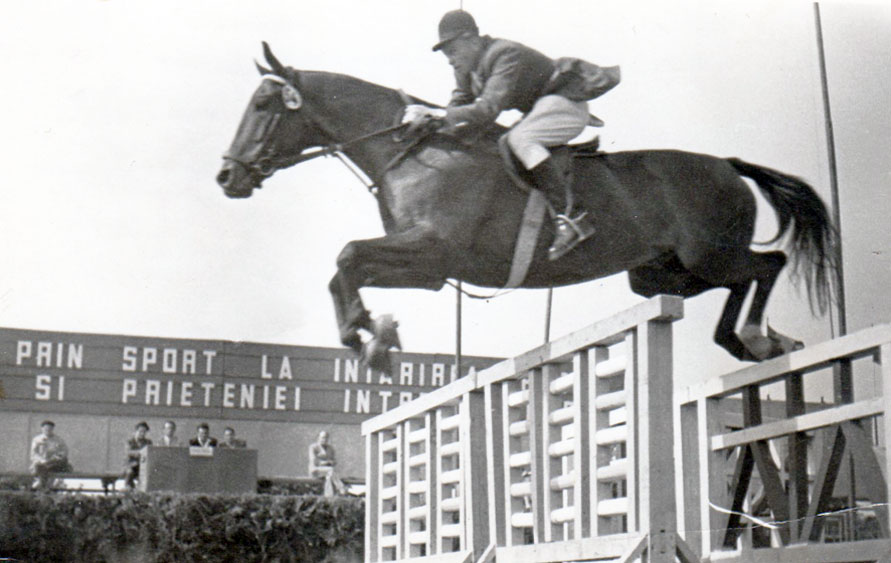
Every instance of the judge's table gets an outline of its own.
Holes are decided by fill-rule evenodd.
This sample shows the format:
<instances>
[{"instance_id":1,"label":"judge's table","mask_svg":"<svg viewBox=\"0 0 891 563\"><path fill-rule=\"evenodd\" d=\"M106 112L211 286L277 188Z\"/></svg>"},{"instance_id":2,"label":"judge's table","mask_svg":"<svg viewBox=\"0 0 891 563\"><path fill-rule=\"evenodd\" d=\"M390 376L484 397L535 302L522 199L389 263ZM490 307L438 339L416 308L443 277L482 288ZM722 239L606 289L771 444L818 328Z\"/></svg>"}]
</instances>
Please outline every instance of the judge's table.
<instances>
[{"instance_id":1,"label":"judge's table","mask_svg":"<svg viewBox=\"0 0 891 563\"><path fill-rule=\"evenodd\" d=\"M139 490L144 492L157 491L170 491L184 493L254 493L257 489L257 449L237 448L167 447L150 445L142 449L140 453Z\"/></svg>"}]
</instances>

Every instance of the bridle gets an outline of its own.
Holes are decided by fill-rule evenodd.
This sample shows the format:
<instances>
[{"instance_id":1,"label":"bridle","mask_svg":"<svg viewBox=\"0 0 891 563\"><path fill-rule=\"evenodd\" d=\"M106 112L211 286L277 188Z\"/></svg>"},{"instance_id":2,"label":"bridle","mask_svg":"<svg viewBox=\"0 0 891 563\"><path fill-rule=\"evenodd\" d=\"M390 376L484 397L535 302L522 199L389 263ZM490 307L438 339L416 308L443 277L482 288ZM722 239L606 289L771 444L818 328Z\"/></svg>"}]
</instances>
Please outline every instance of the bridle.
<instances>
[{"instance_id":1,"label":"bridle","mask_svg":"<svg viewBox=\"0 0 891 563\"><path fill-rule=\"evenodd\" d=\"M277 155L274 148L270 142L283 114L276 111L271 118L272 122L267 128L258 152L260 156L255 161L246 161L227 153L222 156L224 160L233 162L242 167L258 187L261 181L282 169L323 156L335 156L366 185L369 190L376 194L377 190L376 184L365 176L343 151L348 147L370 138L399 131L408 125L399 123L389 127L371 132L340 143L335 142L289 157ZM297 89L285 79L275 74L264 74L261 80L268 80L281 84L284 104L289 111L298 111L302 106L302 97ZM334 139L333 134L316 119L308 115L307 119L329 139Z\"/></svg>"}]
</instances>

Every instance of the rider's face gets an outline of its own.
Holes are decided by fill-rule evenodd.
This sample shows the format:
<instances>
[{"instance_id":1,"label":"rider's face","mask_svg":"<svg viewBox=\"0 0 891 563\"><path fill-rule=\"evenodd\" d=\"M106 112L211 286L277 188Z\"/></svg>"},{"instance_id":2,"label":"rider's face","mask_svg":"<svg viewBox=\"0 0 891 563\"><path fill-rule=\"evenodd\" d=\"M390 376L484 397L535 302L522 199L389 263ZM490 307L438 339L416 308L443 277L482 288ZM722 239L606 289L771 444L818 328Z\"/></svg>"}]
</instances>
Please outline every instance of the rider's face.
<instances>
[{"instance_id":1,"label":"rider's face","mask_svg":"<svg viewBox=\"0 0 891 563\"><path fill-rule=\"evenodd\" d=\"M449 63L457 72L464 73L470 72L474 69L478 55L478 44L477 37L473 36L462 36L451 41L440 49L447 58Z\"/></svg>"}]
</instances>

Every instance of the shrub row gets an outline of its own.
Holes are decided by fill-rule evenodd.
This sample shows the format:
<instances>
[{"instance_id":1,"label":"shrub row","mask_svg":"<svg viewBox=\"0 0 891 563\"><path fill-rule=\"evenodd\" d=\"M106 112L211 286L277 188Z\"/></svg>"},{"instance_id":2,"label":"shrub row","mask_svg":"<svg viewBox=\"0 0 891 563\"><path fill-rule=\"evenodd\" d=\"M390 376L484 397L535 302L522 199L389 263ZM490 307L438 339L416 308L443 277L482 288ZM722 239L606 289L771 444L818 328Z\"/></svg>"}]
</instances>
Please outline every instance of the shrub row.
<instances>
[{"instance_id":1,"label":"shrub row","mask_svg":"<svg viewBox=\"0 0 891 563\"><path fill-rule=\"evenodd\" d=\"M228 561L353 563L362 561L364 526L364 503L362 499L347 497L244 495L178 495L161 493L102 496L13 492L0 492L0 557L23 561L158 562L224 562Z\"/></svg>"}]
</instances>

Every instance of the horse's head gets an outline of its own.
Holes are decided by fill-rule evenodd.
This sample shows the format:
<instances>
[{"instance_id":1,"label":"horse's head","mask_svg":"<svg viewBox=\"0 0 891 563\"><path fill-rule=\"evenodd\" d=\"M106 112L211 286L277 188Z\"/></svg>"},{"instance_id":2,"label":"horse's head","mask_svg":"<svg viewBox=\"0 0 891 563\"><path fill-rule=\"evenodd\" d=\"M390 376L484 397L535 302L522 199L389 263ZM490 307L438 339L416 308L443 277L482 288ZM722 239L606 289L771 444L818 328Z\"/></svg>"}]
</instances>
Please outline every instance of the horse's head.
<instances>
[{"instance_id":1,"label":"horse's head","mask_svg":"<svg viewBox=\"0 0 891 563\"><path fill-rule=\"evenodd\" d=\"M244 114L231 146L224 156L224 163L216 179L228 197L250 197L254 188L260 188L263 180L279 169L294 164L298 155L306 148L323 144L330 140L309 115L300 91L300 76L296 70L282 65L272 53L268 45L263 42L264 55L271 68L257 67L262 77L261 83L253 95Z\"/></svg>"}]
</instances>

